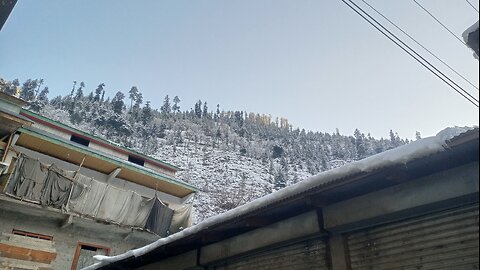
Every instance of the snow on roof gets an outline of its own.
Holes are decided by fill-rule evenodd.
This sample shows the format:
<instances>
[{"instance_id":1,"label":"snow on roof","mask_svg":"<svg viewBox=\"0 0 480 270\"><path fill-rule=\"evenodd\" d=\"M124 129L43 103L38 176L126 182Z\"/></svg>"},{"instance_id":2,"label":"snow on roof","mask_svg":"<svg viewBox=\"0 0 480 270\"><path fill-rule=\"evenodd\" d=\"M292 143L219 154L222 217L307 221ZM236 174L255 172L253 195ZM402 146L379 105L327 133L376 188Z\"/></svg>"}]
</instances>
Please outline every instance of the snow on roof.
<instances>
[{"instance_id":1,"label":"snow on roof","mask_svg":"<svg viewBox=\"0 0 480 270\"><path fill-rule=\"evenodd\" d=\"M392 166L402 164L437 153L444 151L448 148L447 143L454 138L470 130L477 129L479 127L451 127L443 130L434 136L418 140L409 144L401 146L347 165L323 172L317 175L291 186L257 199L249 203L213 217L209 218L198 224L165 238L160 239L144 247L128 251L122 254L114 256L108 256L98 255L94 256L95 264L81 270L93 270L117 261L123 260L132 257L138 257L148 253L162 246L194 234L211 227L280 201L317 187L331 183L336 180L360 173L366 173Z\"/></svg>"},{"instance_id":2,"label":"snow on roof","mask_svg":"<svg viewBox=\"0 0 480 270\"><path fill-rule=\"evenodd\" d=\"M468 44L469 42L469 37L473 32L478 31L479 27L479 23L480 21L478 21L475 23L467 29L462 33L462 37L465 43ZM473 54L476 59L478 59L479 56L475 53ZM478 40L477 41L477 52L478 50ZM478 35L477 38L478 39Z\"/></svg>"}]
</instances>

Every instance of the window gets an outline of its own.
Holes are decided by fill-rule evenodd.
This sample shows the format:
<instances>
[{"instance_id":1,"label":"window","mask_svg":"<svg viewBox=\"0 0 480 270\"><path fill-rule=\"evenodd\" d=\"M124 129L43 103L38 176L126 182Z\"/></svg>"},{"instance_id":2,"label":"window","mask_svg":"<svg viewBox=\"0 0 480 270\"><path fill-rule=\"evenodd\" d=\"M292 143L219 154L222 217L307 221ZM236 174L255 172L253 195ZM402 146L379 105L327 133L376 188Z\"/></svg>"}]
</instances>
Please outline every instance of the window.
<instances>
[{"instance_id":1,"label":"window","mask_svg":"<svg viewBox=\"0 0 480 270\"><path fill-rule=\"evenodd\" d=\"M141 166L144 166L144 162L146 162L142 159L138 158L134 156L129 155L128 160L128 161Z\"/></svg>"},{"instance_id":2,"label":"window","mask_svg":"<svg viewBox=\"0 0 480 270\"><path fill-rule=\"evenodd\" d=\"M94 244L83 243L79 242L77 246L74 258L72 265L71 270L77 270L91 265L94 263L93 258L94 255L109 255L110 251L110 248Z\"/></svg>"},{"instance_id":3,"label":"window","mask_svg":"<svg viewBox=\"0 0 480 270\"><path fill-rule=\"evenodd\" d=\"M71 141L88 147L90 142L89 140L72 134L70 140Z\"/></svg>"},{"instance_id":4,"label":"window","mask_svg":"<svg viewBox=\"0 0 480 270\"><path fill-rule=\"evenodd\" d=\"M17 235L39 239L52 241L53 240L53 236L46 235L29 232L20 230L13 229L12 234Z\"/></svg>"}]
</instances>

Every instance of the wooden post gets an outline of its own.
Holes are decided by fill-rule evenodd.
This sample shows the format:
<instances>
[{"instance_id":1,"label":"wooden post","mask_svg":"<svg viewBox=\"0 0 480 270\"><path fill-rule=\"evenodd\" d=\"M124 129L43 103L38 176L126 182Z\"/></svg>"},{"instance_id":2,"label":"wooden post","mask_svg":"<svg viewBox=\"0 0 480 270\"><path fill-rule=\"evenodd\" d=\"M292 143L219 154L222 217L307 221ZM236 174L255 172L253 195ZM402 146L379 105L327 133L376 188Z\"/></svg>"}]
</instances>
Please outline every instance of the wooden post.
<instances>
[{"instance_id":1,"label":"wooden post","mask_svg":"<svg viewBox=\"0 0 480 270\"><path fill-rule=\"evenodd\" d=\"M65 206L66 211L68 212L69 210L69 202L70 202L74 187L74 183L72 183L72 186L68 197L67 202ZM83 158L81 163L80 164L73 177L74 180L82 167L86 157L86 154Z\"/></svg>"},{"instance_id":2,"label":"wooden post","mask_svg":"<svg viewBox=\"0 0 480 270\"><path fill-rule=\"evenodd\" d=\"M1 162L4 162L5 161L10 147L13 139L14 133L12 133L9 138L8 142L6 146L2 157Z\"/></svg>"}]
</instances>

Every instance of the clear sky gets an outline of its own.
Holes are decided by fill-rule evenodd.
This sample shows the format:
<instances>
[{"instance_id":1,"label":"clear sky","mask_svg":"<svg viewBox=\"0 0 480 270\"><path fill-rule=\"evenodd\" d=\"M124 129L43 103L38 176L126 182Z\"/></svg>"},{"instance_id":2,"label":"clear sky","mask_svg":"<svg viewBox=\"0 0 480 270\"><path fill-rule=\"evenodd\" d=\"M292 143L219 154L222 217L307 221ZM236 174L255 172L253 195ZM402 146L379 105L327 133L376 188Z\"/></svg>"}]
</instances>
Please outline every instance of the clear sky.
<instances>
[{"instance_id":1,"label":"clear sky","mask_svg":"<svg viewBox=\"0 0 480 270\"><path fill-rule=\"evenodd\" d=\"M378 137L387 137L390 129L398 131L401 137L413 138L417 130L424 136L432 135L448 126L478 125L478 110L381 35L339 0L295 0L181 1L84 0L80 1L50 0L23 0L18 2L0 34L0 75L6 79L43 78L49 87L51 96L69 93L73 81L84 81L88 92L102 82L106 84L107 94L112 95L117 91L127 92L133 84L142 91L145 100L151 100L155 107L159 107L165 95L180 96L182 109L190 109L198 99L208 102L211 110L219 103L222 109L243 110L287 118L294 126L316 131L332 132L337 128L344 134L352 134L355 128ZM479 62L472 57L472 52L442 28L412 1L370 0L368 1L478 86L479 78ZM478 20L478 13L463 0L418 0L458 35ZM478 98L479 92L453 75L450 75ZM477 8L479 0L470 0Z\"/></svg>"}]
</instances>

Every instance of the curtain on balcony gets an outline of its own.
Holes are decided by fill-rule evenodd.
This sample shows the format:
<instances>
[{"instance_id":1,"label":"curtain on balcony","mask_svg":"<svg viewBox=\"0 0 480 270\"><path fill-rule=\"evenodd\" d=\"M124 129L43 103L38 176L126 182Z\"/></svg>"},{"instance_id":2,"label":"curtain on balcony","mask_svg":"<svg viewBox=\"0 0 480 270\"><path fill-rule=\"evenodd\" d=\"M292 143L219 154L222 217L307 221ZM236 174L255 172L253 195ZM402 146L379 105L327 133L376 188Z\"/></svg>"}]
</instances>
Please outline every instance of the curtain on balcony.
<instances>
[{"instance_id":1,"label":"curtain on balcony","mask_svg":"<svg viewBox=\"0 0 480 270\"><path fill-rule=\"evenodd\" d=\"M7 193L23 199L26 199L39 202L42 190L45 182L47 178L48 168L42 165L38 160L21 155L17 161L14 173L11 178L8 184L6 191Z\"/></svg>"},{"instance_id":2,"label":"curtain on balcony","mask_svg":"<svg viewBox=\"0 0 480 270\"><path fill-rule=\"evenodd\" d=\"M165 237L167 234L172 220L173 214L173 210L169 208L164 204L155 196L152 200L153 200L153 205L150 212L147 220L145 226L146 229L160 236Z\"/></svg>"},{"instance_id":3,"label":"curtain on balcony","mask_svg":"<svg viewBox=\"0 0 480 270\"><path fill-rule=\"evenodd\" d=\"M112 223L147 229L161 236L167 235L174 216L174 211L161 202L157 197L151 199L146 198L131 190L125 190L96 180L73 171L66 171L59 168L54 164L48 166L34 159L21 154L18 160L14 173L9 182L6 192L18 198L26 199L37 202L45 206L50 206L92 218L107 221ZM191 210L181 208L175 218L175 227L187 226Z\"/></svg>"}]
</instances>

